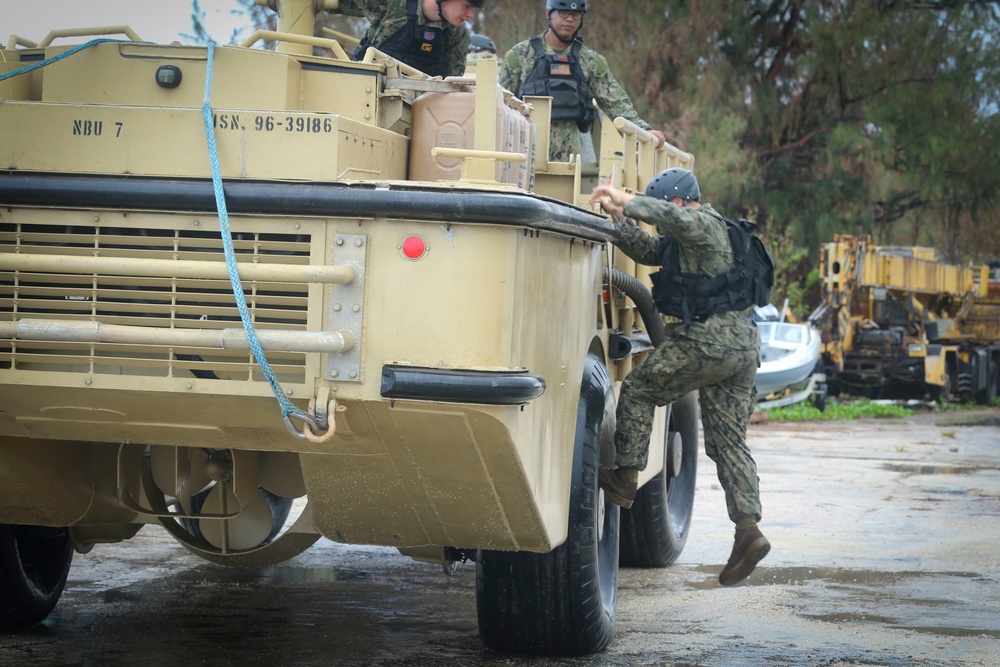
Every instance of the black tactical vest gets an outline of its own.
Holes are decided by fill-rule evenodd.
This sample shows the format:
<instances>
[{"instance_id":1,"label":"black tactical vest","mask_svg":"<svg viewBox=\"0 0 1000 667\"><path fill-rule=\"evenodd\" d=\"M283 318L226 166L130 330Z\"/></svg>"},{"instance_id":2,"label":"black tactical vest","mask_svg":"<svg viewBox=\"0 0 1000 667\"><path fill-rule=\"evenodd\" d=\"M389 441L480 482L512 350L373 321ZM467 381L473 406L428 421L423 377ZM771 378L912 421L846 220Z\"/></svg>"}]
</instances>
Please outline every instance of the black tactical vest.
<instances>
[{"instance_id":1,"label":"black tactical vest","mask_svg":"<svg viewBox=\"0 0 1000 667\"><path fill-rule=\"evenodd\" d=\"M686 325L694 320L703 321L710 315L733 310L744 310L754 305L763 306L769 303L774 280L774 264L765 246L753 232L755 225L745 219L735 221L708 213L726 223L734 257L734 265L726 272L714 277L697 274L683 273L680 268L679 244L670 237L662 237L657 252L661 258L661 270L651 275L654 302L661 313L682 319Z\"/></svg>"},{"instance_id":2,"label":"black tactical vest","mask_svg":"<svg viewBox=\"0 0 1000 667\"><path fill-rule=\"evenodd\" d=\"M528 95L552 97L551 120L575 120L581 132L588 132L595 116L592 99L593 95L579 62L579 55L582 45L582 38L575 36L568 53L558 54L546 54L541 37L535 36L529 40L537 59L521 93L521 97Z\"/></svg>"},{"instance_id":3,"label":"black tactical vest","mask_svg":"<svg viewBox=\"0 0 1000 667\"><path fill-rule=\"evenodd\" d=\"M381 51L394 58L432 76L446 76L450 74L446 68L446 50L454 28L450 25L443 29L428 25L417 24L417 0L407 0L407 24L388 37L382 42L374 46ZM370 28L355 50L353 56L353 60L361 60L368 47L373 45L371 41L371 29Z\"/></svg>"}]
</instances>

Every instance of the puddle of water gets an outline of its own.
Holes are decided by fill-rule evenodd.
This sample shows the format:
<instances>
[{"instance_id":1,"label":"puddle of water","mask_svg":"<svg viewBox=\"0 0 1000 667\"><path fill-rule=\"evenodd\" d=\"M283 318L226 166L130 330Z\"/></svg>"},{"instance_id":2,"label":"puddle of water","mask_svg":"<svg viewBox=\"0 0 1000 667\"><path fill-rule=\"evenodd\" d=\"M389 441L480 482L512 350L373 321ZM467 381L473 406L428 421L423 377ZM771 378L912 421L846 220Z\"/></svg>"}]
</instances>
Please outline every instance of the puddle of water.
<instances>
[{"instance_id":1,"label":"puddle of water","mask_svg":"<svg viewBox=\"0 0 1000 667\"><path fill-rule=\"evenodd\" d=\"M921 475L949 474L956 475L968 475L983 471L993 470L995 468L985 467L955 466L948 465L909 463L883 463L882 468L891 472L896 472Z\"/></svg>"},{"instance_id":2,"label":"puddle of water","mask_svg":"<svg viewBox=\"0 0 1000 667\"><path fill-rule=\"evenodd\" d=\"M969 491L968 489L962 489L938 487L924 487L919 489L925 493L943 495L968 495Z\"/></svg>"},{"instance_id":3,"label":"puddle of water","mask_svg":"<svg viewBox=\"0 0 1000 667\"><path fill-rule=\"evenodd\" d=\"M1000 427L1000 415L988 415L984 416L978 415L971 415L966 418L958 415L954 415L943 419L935 425L942 427L973 426Z\"/></svg>"},{"instance_id":4,"label":"puddle of water","mask_svg":"<svg viewBox=\"0 0 1000 667\"><path fill-rule=\"evenodd\" d=\"M264 568L258 573L261 583L273 584L321 583L339 581L358 581L370 579L370 575L366 572L355 570L343 570L332 568L308 568L289 566L274 566Z\"/></svg>"},{"instance_id":5,"label":"puddle of water","mask_svg":"<svg viewBox=\"0 0 1000 667\"><path fill-rule=\"evenodd\" d=\"M212 581L224 585L275 585L364 581L372 579L372 574L363 570L329 567L305 567L290 565L267 566L256 569L249 568L243 569L208 564L175 578L180 581L198 581L204 579L208 570Z\"/></svg>"},{"instance_id":6,"label":"puddle of water","mask_svg":"<svg viewBox=\"0 0 1000 667\"><path fill-rule=\"evenodd\" d=\"M924 634L954 637L987 637L1000 639L1000 602L985 602L971 606L966 600L1000 601L1000 579L982 573L961 571L929 572L914 570L897 571L810 567L771 567L759 566L748 583L754 586L777 586L788 593L782 595L783 603L803 619L836 625L890 628ZM677 590L715 590L719 588L715 575L717 568L698 566L688 569Z\"/></svg>"},{"instance_id":7,"label":"puddle of water","mask_svg":"<svg viewBox=\"0 0 1000 667\"><path fill-rule=\"evenodd\" d=\"M872 588L896 584L908 578L927 576L926 573L911 571L862 570L856 569L821 567L769 567L761 565L757 567L746 585L811 586L819 583L833 586L844 585L854 585ZM672 581L666 587L675 590L714 590L720 587L717 579L719 567L712 565L685 566L685 572L691 575L701 575L696 578L690 576L684 577L683 581ZM641 582L633 581L623 585L620 581L619 588L624 590L662 587L658 578L651 578ZM947 575L974 580L982 580L982 574L971 572L951 572ZM893 559L893 563L900 563L905 559ZM908 559L916 564L918 559Z\"/></svg>"},{"instance_id":8,"label":"puddle of water","mask_svg":"<svg viewBox=\"0 0 1000 667\"><path fill-rule=\"evenodd\" d=\"M787 605L803 618L837 624L874 625L927 634L955 637L985 637L1000 638L1000 609L995 603L967 604L967 600L997 600L1000 595L1000 582L995 578L972 572L877 572L860 570L813 570L812 585L794 589L795 596L788 600ZM790 580L802 575L797 572L788 572Z\"/></svg>"},{"instance_id":9,"label":"puddle of water","mask_svg":"<svg viewBox=\"0 0 1000 667\"><path fill-rule=\"evenodd\" d=\"M803 618L824 622L839 624L889 626L895 624L896 619L886 616L881 616L868 614L848 613L831 613L827 614L801 614Z\"/></svg>"},{"instance_id":10,"label":"puddle of water","mask_svg":"<svg viewBox=\"0 0 1000 667\"><path fill-rule=\"evenodd\" d=\"M768 567L761 565L754 572L754 582L758 584L795 585L819 582L834 586L860 586L875 590L880 587L893 586L910 581L933 577L944 577L961 581L987 582L993 585L1000 585L1000 583L976 572L963 572L959 571L930 573L913 570L895 571L821 567Z\"/></svg>"}]
</instances>

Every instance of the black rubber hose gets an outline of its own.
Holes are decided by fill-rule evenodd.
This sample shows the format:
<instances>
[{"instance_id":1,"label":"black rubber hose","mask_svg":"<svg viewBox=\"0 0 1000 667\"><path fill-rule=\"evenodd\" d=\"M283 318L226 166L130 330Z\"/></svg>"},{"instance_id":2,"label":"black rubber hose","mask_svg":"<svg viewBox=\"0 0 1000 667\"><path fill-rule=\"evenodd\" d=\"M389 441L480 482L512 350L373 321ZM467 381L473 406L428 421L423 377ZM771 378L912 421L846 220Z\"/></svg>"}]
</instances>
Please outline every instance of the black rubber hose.
<instances>
[{"instance_id":1,"label":"black rubber hose","mask_svg":"<svg viewBox=\"0 0 1000 667\"><path fill-rule=\"evenodd\" d=\"M604 284L618 289L631 298L636 305L652 344L658 347L665 339L665 332L663 320L654 303L651 293L647 287L633 276L619 270L610 270L606 268L603 273Z\"/></svg>"}]
</instances>

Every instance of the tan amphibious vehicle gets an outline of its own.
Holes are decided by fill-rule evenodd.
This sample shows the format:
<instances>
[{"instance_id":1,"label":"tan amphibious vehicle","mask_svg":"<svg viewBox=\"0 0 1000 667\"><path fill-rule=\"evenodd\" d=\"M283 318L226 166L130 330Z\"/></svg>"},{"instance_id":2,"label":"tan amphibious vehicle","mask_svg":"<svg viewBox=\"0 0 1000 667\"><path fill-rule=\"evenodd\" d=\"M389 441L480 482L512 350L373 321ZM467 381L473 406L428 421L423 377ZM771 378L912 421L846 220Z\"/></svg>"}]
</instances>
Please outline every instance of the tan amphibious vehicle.
<instances>
[{"instance_id":1,"label":"tan amphibious vehicle","mask_svg":"<svg viewBox=\"0 0 1000 667\"><path fill-rule=\"evenodd\" d=\"M672 563L686 543L698 457L696 396L659 410L649 465L634 509L621 511L597 488L597 465L612 462L616 385L663 334L649 294L648 271L613 250L611 221L585 205L598 179L640 192L649 178L668 166L692 167L692 158L622 119L602 118L593 128L594 159L548 162L549 98L517 99L496 84L497 61L480 60L472 77L435 80L372 49L353 62L336 39L314 36L316 14L336 2L280 0L277 31L259 31L238 47L148 44L126 27L55 30L38 42L11 35L0 64L0 525L0 628L17 629L39 622L55 608L74 555L130 538L145 524L160 524L191 552L217 563L243 567L287 561L323 536L339 543L383 545L451 572L460 562L475 564L480 635L496 651L535 654L584 654L601 650L613 639L618 565L658 567Z\"/></svg>"}]
</instances>

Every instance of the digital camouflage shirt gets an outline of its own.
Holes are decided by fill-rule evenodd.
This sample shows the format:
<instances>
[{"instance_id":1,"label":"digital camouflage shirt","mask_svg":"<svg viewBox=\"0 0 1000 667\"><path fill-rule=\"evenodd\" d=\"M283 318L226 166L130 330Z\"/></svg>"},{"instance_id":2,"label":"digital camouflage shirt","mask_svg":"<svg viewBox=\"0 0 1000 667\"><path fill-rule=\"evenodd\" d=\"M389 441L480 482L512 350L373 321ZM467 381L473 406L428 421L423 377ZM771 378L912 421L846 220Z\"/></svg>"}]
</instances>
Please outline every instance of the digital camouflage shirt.
<instances>
[{"instance_id":1,"label":"digital camouflage shirt","mask_svg":"<svg viewBox=\"0 0 1000 667\"><path fill-rule=\"evenodd\" d=\"M579 63L600 109L613 118L621 116L645 129L652 127L638 116L629 97L614 77L605 58L585 45L580 50ZM501 65L498 82L502 87L520 96L535 64L536 57L529 39L519 43L508 51ZM571 154L579 154L581 149L579 131L574 120L552 121L550 133L550 161L566 161ZM547 54L565 53L570 48L558 52L545 42L543 32L542 39Z\"/></svg>"},{"instance_id":2,"label":"digital camouflage shirt","mask_svg":"<svg viewBox=\"0 0 1000 667\"><path fill-rule=\"evenodd\" d=\"M371 24L369 30L372 45L376 48L389 37L407 24L406 0L341 0L337 12L351 16L362 16L368 19ZM446 49L446 70L448 76L460 76L464 74L468 49L471 37L465 26L453 27ZM446 21L430 20L425 16L418 1L416 14L418 24L444 29L452 26Z\"/></svg>"},{"instance_id":3,"label":"digital camouflage shirt","mask_svg":"<svg viewBox=\"0 0 1000 667\"><path fill-rule=\"evenodd\" d=\"M488 51L482 51L480 52L471 52L467 54L466 61L466 67L473 67L481 60L485 58L497 58L496 54Z\"/></svg>"},{"instance_id":4,"label":"digital camouflage shirt","mask_svg":"<svg viewBox=\"0 0 1000 667\"><path fill-rule=\"evenodd\" d=\"M686 207L682 208L668 201L645 196L637 196L623 209L627 219L621 224L615 245L636 262L652 266L659 265L662 259L657 253L659 239L642 230L635 224L635 220L641 220L653 226L659 234L669 236L679 244L680 271L713 277L726 272L735 262L726 223L707 213L714 212L710 204L704 204L698 209ZM712 343L735 349L760 348L759 332L751 316L751 309L709 315L704 322L693 321L688 325L679 322L665 325L668 336L682 336L698 341Z\"/></svg>"}]
</instances>

